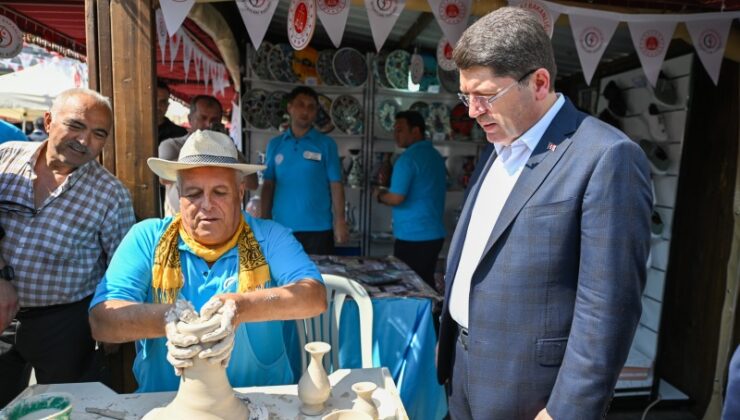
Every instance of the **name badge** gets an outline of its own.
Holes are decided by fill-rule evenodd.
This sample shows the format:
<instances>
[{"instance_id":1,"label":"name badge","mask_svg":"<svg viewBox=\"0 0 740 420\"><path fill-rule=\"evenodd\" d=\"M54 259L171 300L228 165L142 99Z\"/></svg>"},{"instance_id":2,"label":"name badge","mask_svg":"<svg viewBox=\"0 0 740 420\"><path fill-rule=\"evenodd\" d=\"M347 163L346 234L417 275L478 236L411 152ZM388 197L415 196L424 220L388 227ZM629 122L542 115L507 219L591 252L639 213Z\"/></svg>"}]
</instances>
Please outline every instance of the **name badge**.
<instances>
[{"instance_id":1,"label":"name badge","mask_svg":"<svg viewBox=\"0 0 740 420\"><path fill-rule=\"evenodd\" d=\"M321 161L321 157L322 157L321 153L312 152L308 151L304 151L303 156L305 159L317 161Z\"/></svg>"}]
</instances>

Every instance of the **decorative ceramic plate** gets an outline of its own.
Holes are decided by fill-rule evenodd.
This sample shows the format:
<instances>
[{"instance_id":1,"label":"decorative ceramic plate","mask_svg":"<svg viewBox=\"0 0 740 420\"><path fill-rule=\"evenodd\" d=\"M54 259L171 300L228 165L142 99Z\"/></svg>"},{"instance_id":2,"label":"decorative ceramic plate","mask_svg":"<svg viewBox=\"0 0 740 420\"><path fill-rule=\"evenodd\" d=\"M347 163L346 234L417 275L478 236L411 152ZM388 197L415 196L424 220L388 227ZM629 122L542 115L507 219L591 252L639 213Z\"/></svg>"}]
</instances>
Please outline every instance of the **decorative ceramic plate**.
<instances>
[{"instance_id":1,"label":"decorative ceramic plate","mask_svg":"<svg viewBox=\"0 0 740 420\"><path fill-rule=\"evenodd\" d=\"M333 67L336 77L343 86L355 87L364 84L368 76L368 71L367 64L363 55L358 51L352 48L347 47L339 49L334 55L333 60Z\"/></svg>"},{"instance_id":2,"label":"decorative ceramic plate","mask_svg":"<svg viewBox=\"0 0 740 420\"><path fill-rule=\"evenodd\" d=\"M410 79L413 84L420 85L421 81L424 74L424 59L421 54L415 53L411 55L410 61L409 68Z\"/></svg>"},{"instance_id":3,"label":"decorative ceramic plate","mask_svg":"<svg viewBox=\"0 0 740 420\"><path fill-rule=\"evenodd\" d=\"M446 139L449 134L451 134L450 117L450 110L448 106L442 103L436 102L431 104L429 116L426 121L427 127L431 134L432 140L442 139Z\"/></svg>"},{"instance_id":4,"label":"decorative ceramic plate","mask_svg":"<svg viewBox=\"0 0 740 420\"><path fill-rule=\"evenodd\" d=\"M254 72L259 78L265 80L269 80L273 78L269 70L268 57L270 51L273 47L272 43L266 42L262 42L259 49L255 52L253 52L252 68Z\"/></svg>"},{"instance_id":5,"label":"decorative ceramic plate","mask_svg":"<svg viewBox=\"0 0 740 420\"><path fill-rule=\"evenodd\" d=\"M411 55L407 51L403 50L395 50L388 55L385 65L385 73L390 85L394 88L408 90L409 67Z\"/></svg>"},{"instance_id":6,"label":"decorative ceramic plate","mask_svg":"<svg viewBox=\"0 0 740 420\"><path fill-rule=\"evenodd\" d=\"M455 135L456 138L461 138L469 139L474 124L475 126L475 120L469 117L467 107L461 103L454 106L450 114L450 124L452 131Z\"/></svg>"},{"instance_id":7,"label":"decorative ceramic plate","mask_svg":"<svg viewBox=\"0 0 740 420\"><path fill-rule=\"evenodd\" d=\"M292 70L292 66L294 50L289 44L280 43L274 46L268 54L268 63L269 71L273 77L274 80L292 83L298 82L298 79Z\"/></svg>"},{"instance_id":8,"label":"decorative ceramic plate","mask_svg":"<svg viewBox=\"0 0 740 420\"><path fill-rule=\"evenodd\" d=\"M419 112L425 121L425 125L429 117L430 113L430 105L425 102L421 101L417 101L412 104L408 109ZM425 138L431 138L430 127L426 126Z\"/></svg>"},{"instance_id":9,"label":"decorative ceramic plate","mask_svg":"<svg viewBox=\"0 0 740 420\"><path fill-rule=\"evenodd\" d=\"M319 78L322 84L335 86L340 84L336 77L333 67L333 57L336 51L333 49L327 49L319 52L316 67Z\"/></svg>"},{"instance_id":10,"label":"decorative ceramic plate","mask_svg":"<svg viewBox=\"0 0 740 420\"><path fill-rule=\"evenodd\" d=\"M395 115L402 109L396 99L386 99L378 104L377 115L378 121L380 126L387 132L393 132L395 121Z\"/></svg>"},{"instance_id":11,"label":"decorative ceramic plate","mask_svg":"<svg viewBox=\"0 0 740 420\"><path fill-rule=\"evenodd\" d=\"M456 94L459 90L459 74L458 70L447 71L438 66L437 74L439 79L440 84L444 90L450 93Z\"/></svg>"},{"instance_id":12,"label":"decorative ceramic plate","mask_svg":"<svg viewBox=\"0 0 740 420\"><path fill-rule=\"evenodd\" d=\"M270 125L268 117L265 112L265 102L268 95L266 91L259 89L254 89L246 92L242 100L242 111L245 118L249 124L256 128L263 129L267 129Z\"/></svg>"},{"instance_id":13,"label":"decorative ceramic plate","mask_svg":"<svg viewBox=\"0 0 740 420\"><path fill-rule=\"evenodd\" d=\"M362 133L363 129L363 114L361 104L354 96L348 95L340 95L332 102L330 114L333 122L336 127L343 132L352 135L357 135Z\"/></svg>"},{"instance_id":14,"label":"decorative ceramic plate","mask_svg":"<svg viewBox=\"0 0 740 420\"><path fill-rule=\"evenodd\" d=\"M281 124L288 119L287 112L287 92L279 91L274 91L269 93L264 103L264 113L269 124L272 128L279 129Z\"/></svg>"},{"instance_id":15,"label":"decorative ceramic plate","mask_svg":"<svg viewBox=\"0 0 740 420\"><path fill-rule=\"evenodd\" d=\"M327 96L320 93L318 97L319 101L319 108L316 119L314 123L314 127L322 133L326 133L330 132L335 128L331 118L331 112L332 100Z\"/></svg>"},{"instance_id":16,"label":"decorative ceramic plate","mask_svg":"<svg viewBox=\"0 0 740 420\"><path fill-rule=\"evenodd\" d=\"M437 46L436 56L440 67L444 70L448 71L457 70L457 66L452 58L452 53L454 48L444 36L439 42Z\"/></svg>"},{"instance_id":17,"label":"decorative ceramic plate","mask_svg":"<svg viewBox=\"0 0 740 420\"><path fill-rule=\"evenodd\" d=\"M388 53L384 51L382 51L375 55L373 60L374 62L373 68L374 76L376 80L378 85L385 88L392 88L386 77L385 69L385 65Z\"/></svg>"},{"instance_id":18,"label":"decorative ceramic plate","mask_svg":"<svg viewBox=\"0 0 740 420\"><path fill-rule=\"evenodd\" d=\"M439 85L439 81L437 75L437 69L438 67L436 58L432 55L428 54L422 54L424 62L424 68L422 78L420 84L420 91L428 91L431 85Z\"/></svg>"},{"instance_id":19,"label":"decorative ceramic plate","mask_svg":"<svg viewBox=\"0 0 740 420\"><path fill-rule=\"evenodd\" d=\"M318 51L311 47L307 47L302 50L295 51L293 55L292 68L293 71L298 77L303 84L314 85L318 82L318 75L316 67L316 64L318 60Z\"/></svg>"},{"instance_id":20,"label":"decorative ceramic plate","mask_svg":"<svg viewBox=\"0 0 740 420\"><path fill-rule=\"evenodd\" d=\"M307 47L313 35L316 25L316 17L317 13L315 0L291 0L288 11L287 31L290 44L296 50L302 50Z\"/></svg>"}]
</instances>

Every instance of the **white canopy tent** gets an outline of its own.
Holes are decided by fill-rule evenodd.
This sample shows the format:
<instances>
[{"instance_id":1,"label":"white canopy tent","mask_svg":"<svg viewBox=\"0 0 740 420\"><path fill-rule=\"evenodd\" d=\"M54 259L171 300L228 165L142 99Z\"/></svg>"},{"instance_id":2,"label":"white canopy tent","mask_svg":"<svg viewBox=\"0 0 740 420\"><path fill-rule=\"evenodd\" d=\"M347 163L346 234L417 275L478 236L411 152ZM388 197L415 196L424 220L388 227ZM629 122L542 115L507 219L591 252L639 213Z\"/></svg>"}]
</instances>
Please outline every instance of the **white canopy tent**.
<instances>
[{"instance_id":1,"label":"white canopy tent","mask_svg":"<svg viewBox=\"0 0 740 420\"><path fill-rule=\"evenodd\" d=\"M87 65L78 61L64 58L55 57L54 59L15 72L0 76L0 117L15 120L32 120L41 115L49 109L54 98L60 93L65 90L78 87L88 87Z\"/></svg>"}]
</instances>

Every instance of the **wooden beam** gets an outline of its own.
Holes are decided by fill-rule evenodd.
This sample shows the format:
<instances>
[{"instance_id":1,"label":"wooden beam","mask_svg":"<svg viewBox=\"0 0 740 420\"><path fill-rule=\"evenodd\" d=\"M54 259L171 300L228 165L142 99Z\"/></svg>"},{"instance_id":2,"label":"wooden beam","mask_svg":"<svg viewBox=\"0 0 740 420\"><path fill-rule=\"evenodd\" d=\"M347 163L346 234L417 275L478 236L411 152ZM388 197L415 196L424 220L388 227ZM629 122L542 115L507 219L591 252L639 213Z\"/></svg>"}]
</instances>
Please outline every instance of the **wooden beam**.
<instances>
[{"instance_id":1,"label":"wooden beam","mask_svg":"<svg viewBox=\"0 0 740 420\"><path fill-rule=\"evenodd\" d=\"M85 0L85 18L86 40L86 45L88 72L88 84L91 89L95 90L99 90L99 83L97 61L98 44L97 35L97 5L96 0Z\"/></svg>"},{"instance_id":2,"label":"wooden beam","mask_svg":"<svg viewBox=\"0 0 740 420\"><path fill-rule=\"evenodd\" d=\"M434 21L434 14L427 12L422 12L411 26L406 32L400 39L398 48L403 49L407 49L416 39L423 30L426 29L429 24Z\"/></svg>"},{"instance_id":3,"label":"wooden beam","mask_svg":"<svg viewBox=\"0 0 740 420\"><path fill-rule=\"evenodd\" d=\"M95 50L97 66L97 86L94 88L102 94L110 98L115 114L115 102L113 98L112 73L111 36L110 0L95 0L96 8L96 50ZM101 159L102 164L112 173L116 174L115 151L116 134L115 125L110 140L105 146L102 152Z\"/></svg>"},{"instance_id":4,"label":"wooden beam","mask_svg":"<svg viewBox=\"0 0 740 420\"><path fill-rule=\"evenodd\" d=\"M156 155L157 145L157 137L155 97L156 77L154 56L155 22L155 13L151 0L110 0L112 86L116 132L115 153L116 175L132 193L135 213L138 218L154 217L158 216L158 188L155 177L146 164L146 159Z\"/></svg>"}]
</instances>

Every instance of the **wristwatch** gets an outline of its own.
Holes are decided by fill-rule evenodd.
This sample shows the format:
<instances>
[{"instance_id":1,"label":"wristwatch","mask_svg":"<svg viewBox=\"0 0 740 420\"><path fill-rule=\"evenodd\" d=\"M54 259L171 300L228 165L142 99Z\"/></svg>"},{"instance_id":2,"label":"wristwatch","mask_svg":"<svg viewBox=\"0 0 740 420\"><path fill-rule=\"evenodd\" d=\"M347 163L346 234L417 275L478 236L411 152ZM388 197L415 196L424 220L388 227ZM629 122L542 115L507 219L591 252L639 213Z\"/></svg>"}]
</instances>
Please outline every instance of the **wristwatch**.
<instances>
[{"instance_id":1,"label":"wristwatch","mask_svg":"<svg viewBox=\"0 0 740 420\"><path fill-rule=\"evenodd\" d=\"M0 279L8 281L10 281L14 280L14 271L13 267L9 265L5 265L1 270L0 268Z\"/></svg>"}]
</instances>

